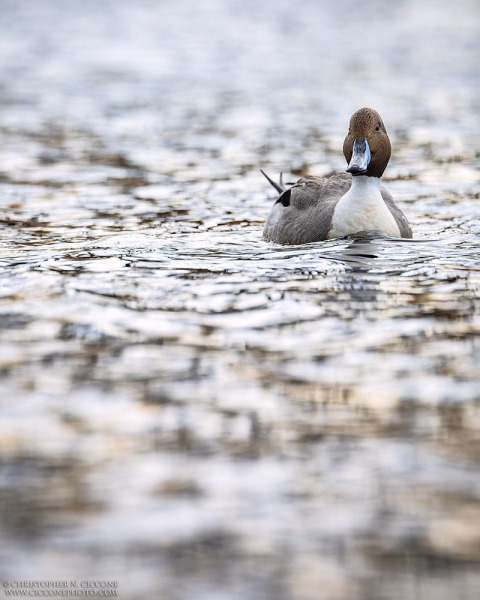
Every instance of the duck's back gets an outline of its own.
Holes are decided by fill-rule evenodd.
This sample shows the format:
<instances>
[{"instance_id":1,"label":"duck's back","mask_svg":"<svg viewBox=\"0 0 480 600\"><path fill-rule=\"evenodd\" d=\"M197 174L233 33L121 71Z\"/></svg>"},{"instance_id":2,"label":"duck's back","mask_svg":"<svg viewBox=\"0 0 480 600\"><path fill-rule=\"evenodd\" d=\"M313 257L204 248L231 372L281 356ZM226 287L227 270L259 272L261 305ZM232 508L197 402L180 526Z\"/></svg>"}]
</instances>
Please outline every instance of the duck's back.
<instances>
[{"instance_id":1,"label":"duck's back","mask_svg":"<svg viewBox=\"0 0 480 600\"><path fill-rule=\"evenodd\" d=\"M331 227L333 214L338 201L349 189L351 185L351 176L347 174L337 174L327 178L311 176L302 178L280 195L268 216L264 227L263 236L266 241L271 241L281 244L303 244L327 239L328 234Z\"/></svg>"}]
</instances>

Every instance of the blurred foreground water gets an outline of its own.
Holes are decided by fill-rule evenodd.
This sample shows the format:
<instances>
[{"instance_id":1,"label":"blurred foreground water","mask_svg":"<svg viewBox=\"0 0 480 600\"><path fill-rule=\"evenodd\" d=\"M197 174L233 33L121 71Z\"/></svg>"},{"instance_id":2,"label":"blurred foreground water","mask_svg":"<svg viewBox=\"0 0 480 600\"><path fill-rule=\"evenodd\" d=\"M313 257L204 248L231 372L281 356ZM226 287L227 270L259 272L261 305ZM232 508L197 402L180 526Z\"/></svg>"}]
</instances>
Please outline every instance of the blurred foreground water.
<instances>
[{"instance_id":1,"label":"blurred foreground water","mask_svg":"<svg viewBox=\"0 0 480 600\"><path fill-rule=\"evenodd\" d=\"M480 597L480 304L479 6L476 1L335 2L222 0L194 1L81 2L1 0L0 141L0 580L118 580L120 598L178 600L318 600L475 599ZM407 242L372 235L290 248L263 243L260 232L274 195L258 169L274 175L325 174L345 168L341 147L351 113L365 104L381 111L394 146L385 182L412 223L415 239Z\"/></svg>"}]
</instances>

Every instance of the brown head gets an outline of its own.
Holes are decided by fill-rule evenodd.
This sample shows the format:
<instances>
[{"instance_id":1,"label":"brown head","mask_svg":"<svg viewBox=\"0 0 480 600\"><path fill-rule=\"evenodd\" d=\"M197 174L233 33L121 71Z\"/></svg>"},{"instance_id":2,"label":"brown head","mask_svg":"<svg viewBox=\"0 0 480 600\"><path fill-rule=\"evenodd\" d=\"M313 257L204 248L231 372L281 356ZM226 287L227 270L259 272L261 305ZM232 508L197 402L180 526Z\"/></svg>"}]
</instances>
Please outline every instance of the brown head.
<instances>
[{"instance_id":1,"label":"brown head","mask_svg":"<svg viewBox=\"0 0 480 600\"><path fill-rule=\"evenodd\" d=\"M347 169L353 176L362 175L377 177L381 177L389 161L391 154L391 144L381 117L375 110L368 108L361 108L353 114L350 120L349 130L344 142L343 149L344 156L349 164Z\"/></svg>"}]
</instances>

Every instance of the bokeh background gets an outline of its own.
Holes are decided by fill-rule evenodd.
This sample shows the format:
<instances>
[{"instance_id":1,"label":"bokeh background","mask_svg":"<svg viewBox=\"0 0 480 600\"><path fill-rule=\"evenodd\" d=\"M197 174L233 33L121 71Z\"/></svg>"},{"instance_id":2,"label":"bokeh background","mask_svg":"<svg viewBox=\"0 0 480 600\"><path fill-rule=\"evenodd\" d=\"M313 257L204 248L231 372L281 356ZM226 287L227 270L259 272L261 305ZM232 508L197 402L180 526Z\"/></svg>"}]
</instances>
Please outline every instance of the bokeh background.
<instances>
[{"instance_id":1,"label":"bokeh background","mask_svg":"<svg viewBox=\"0 0 480 600\"><path fill-rule=\"evenodd\" d=\"M180 600L473 600L480 597L480 139L479 103L480 6L476 0L319 1L183 0L96 1L92 0L0 0L0 580L116 580L121 598ZM301 174L325 175L346 168L341 148L351 113L369 105L382 114L394 148L384 181L413 225L413 242L370 236L287 248L263 242L260 231L275 195L258 170L292 179Z\"/></svg>"}]
</instances>

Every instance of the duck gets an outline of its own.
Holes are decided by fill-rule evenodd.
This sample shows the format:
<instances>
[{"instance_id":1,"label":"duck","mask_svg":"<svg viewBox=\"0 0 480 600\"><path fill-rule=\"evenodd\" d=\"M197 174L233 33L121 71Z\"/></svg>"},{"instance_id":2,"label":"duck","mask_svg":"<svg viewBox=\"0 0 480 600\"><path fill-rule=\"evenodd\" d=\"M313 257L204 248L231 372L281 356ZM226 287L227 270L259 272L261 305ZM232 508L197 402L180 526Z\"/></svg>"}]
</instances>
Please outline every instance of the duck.
<instances>
[{"instance_id":1,"label":"duck","mask_svg":"<svg viewBox=\"0 0 480 600\"><path fill-rule=\"evenodd\" d=\"M398 238L412 238L412 231L407 219L388 191L380 182L391 156L391 144L383 121L378 112L371 108L364 107L356 111L351 117L348 132L343 143L343 153L348 165L345 173L338 173L329 177L307 176L301 178L295 183L285 186L281 174L279 183L274 182L262 169L263 174L279 194L265 222L263 236L265 241L286 245L298 245L374 231Z\"/></svg>"}]
</instances>

